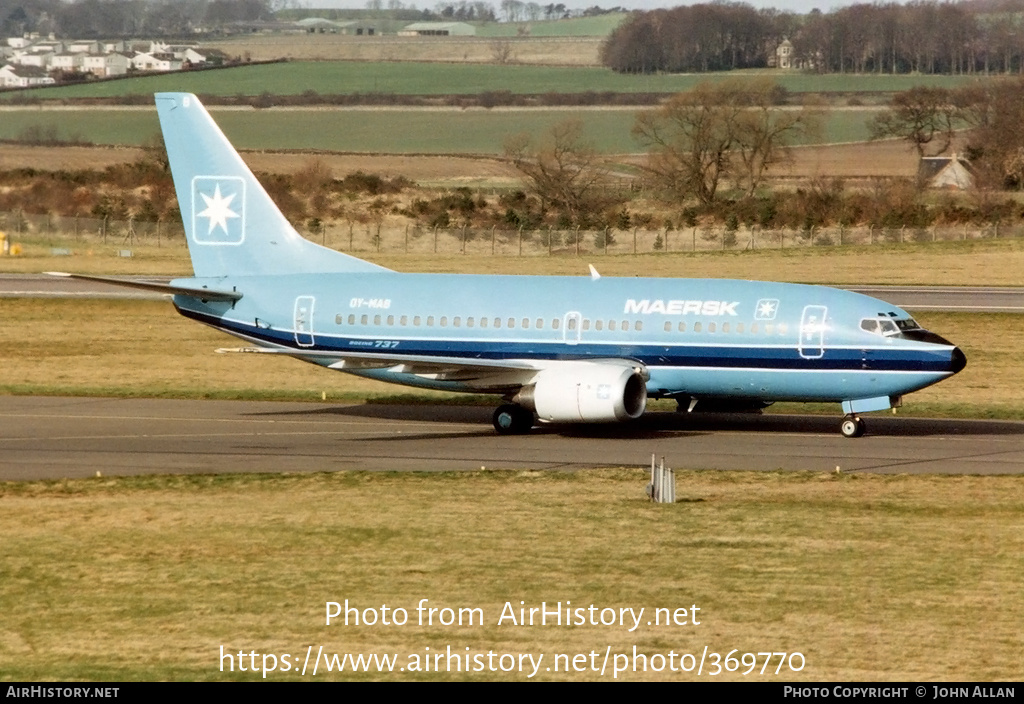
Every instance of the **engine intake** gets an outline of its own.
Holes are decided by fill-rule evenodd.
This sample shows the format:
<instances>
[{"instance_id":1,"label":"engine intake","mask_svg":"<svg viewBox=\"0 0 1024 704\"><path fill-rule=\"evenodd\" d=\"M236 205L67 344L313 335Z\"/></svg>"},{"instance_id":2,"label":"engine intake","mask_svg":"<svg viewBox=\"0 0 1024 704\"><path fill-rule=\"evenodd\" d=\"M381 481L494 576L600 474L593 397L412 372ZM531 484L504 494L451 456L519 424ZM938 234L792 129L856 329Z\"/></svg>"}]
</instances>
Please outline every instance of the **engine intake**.
<instances>
[{"instance_id":1,"label":"engine intake","mask_svg":"<svg viewBox=\"0 0 1024 704\"><path fill-rule=\"evenodd\" d=\"M541 420L552 422L618 422L639 418L645 412L647 396L646 383L642 374L632 367L617 364L590 362L580 362L561 365L540 371L532 385L523 388L514 400L521 405L535 411Z\"/></svg>"}]
</instances>

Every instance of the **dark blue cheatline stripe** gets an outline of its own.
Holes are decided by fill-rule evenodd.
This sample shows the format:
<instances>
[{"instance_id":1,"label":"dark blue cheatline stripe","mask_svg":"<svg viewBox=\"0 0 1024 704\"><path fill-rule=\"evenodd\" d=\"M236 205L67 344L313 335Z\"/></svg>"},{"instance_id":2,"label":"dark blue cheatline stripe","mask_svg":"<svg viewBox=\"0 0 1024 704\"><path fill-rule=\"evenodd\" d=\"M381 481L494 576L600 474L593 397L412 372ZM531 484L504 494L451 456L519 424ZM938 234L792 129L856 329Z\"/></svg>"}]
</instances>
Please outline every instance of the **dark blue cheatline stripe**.
<instances>
[{"instance_id":1,"label":"dark blue cheatline stripe","mask_svg":"<svg viewBox=\"0 0 1024 704\"><path fill-rule=\"evenodd\" d=\"M951 372L951 350L936 347L935 351L899 349L870 349L865 360L860 349L828 348L823 358L814 359L801 357L796 347L773 347L677 346L652 343L615 345L580 342L572 346L560 341L542 342L434 340L430 339L401 340L398 347L384 349L361 345L349 345L350 340L364 343L367 338L349 338L315 333L315 347L298 347L293 332L260 328L180 308L179 312L184 316L242 336L293 349L303 353L372 353L376 351L392 355L461 357L469 361L476 359L581 360L600 358L620 358L637 360L650 367L756 368L769 370ZM386 334L371 339L391 339Z\"/></svg>"}]
</instances>

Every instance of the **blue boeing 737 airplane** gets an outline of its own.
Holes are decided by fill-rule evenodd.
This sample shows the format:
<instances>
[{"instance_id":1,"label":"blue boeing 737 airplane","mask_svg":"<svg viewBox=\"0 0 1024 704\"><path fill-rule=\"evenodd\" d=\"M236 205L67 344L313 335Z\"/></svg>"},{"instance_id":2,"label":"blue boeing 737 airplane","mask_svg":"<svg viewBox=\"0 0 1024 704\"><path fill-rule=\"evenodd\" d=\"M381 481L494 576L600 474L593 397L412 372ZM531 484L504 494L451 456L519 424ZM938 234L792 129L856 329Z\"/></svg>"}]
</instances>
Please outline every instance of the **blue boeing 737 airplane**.
<instances>
[{"instance_id":1,"label":"blue boeing 737 airplane","mask_svg":"<svg viewBox=\"0 0 1024 704\"><path fill-rule=\"evenodd\" d=\"M162 93L156 101L195 276L164 284L86 277L171 293L179 313L251 343L241 350L290 356L332 369L387 382L450 391L496 394L505 398L492 419L498 433L524 433L537 423L624 422L642 416L649 398L676 398L681 410L751 410L782 400L839 403L846 415L840 430L847 437L861 436L866 428L859 414L898 406L902 396L954 375L966 366L965 355L949 341L920 327L908 313L883 301L855 293L818 286L749 281L646 278L601 278L591 266L589 277L406 274L396 272L304 240L282 215L194 94Z\"/></svg>"}]
</instances>

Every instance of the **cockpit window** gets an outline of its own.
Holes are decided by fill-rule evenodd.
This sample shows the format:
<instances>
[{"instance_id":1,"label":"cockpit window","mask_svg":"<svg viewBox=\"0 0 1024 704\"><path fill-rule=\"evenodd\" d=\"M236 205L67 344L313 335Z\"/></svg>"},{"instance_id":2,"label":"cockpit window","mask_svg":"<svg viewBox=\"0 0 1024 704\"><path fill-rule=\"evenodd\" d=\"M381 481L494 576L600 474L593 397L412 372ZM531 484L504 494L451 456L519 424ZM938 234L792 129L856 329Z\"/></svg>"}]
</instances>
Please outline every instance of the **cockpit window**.
<instances>
[{"instance_id":1,"label":"cockpit window","mask_svg":"<svg viewBox=\"0 0 1024 704\"><path fill-rule=\"evenodd\" d=\"M912 318L905 319L895 320L896 325L898 326L901 331L917 330L921 329L921 326Z\"/></svg>"},{"instance_id":2,"label":"cockpit window","mask_svg":"<svg viewBox=\"0 0 1024 704\"><path fill-rule=\"evenodd\" d=\"M888 318L868 318L862 320L860 324L861 329L869 333L887 337L899 334L901 329L896 322L907 322L905 321L894 321Z\"/></svg>"}]
</instances>

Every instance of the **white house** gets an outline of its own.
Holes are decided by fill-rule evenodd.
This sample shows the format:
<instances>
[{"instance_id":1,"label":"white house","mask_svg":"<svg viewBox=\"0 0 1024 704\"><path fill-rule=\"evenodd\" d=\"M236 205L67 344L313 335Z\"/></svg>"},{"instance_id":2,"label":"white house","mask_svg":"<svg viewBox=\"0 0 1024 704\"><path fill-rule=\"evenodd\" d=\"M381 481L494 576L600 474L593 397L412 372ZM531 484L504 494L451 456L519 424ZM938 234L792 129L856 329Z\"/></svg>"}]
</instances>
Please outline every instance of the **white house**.
<instances>
[{"instance_id":1,"label":"white house","mask_svg":"<svg viewBox=\"0 0 1024 704\"><path fill-rule=\"evenodd\" d=\"M54 54L48 51L32 52L28 52L21 50L15 53L13 57L10 58L10 62L19 65L28 67L45 68L49 66L50 60Z\"/></svg>"},{"instance_id":2,"label":"white house","mask_svg":"<svg viewBox=\"0 0 1024 704\"><path fill-rule=\"evenodd\" d=\"M83 62L85 55L80 53L62 52L64 53L55 54L50 57L49 66L50 70L71 71L80 71L83 67Z\"/></svg>"},{"instance_id":3,"label":"white house","mask_svg":"<svg viewBox=\"0 0 1024 704\"><path fill-rule=\"evenodd\" d=\"M108 54L91 54L83 58L83 63L82 70L98 77L106 77L126 74L131 63L127 56L119 53L110 53Z\"/></svg>"},{"instance_id":4,"label":"white house","mask_svg":"<svg viewBox=\"0 0 1024 704\"><path fill-rule=\"evenodd\" d=\"M160 53L154 54L139 52L131 59L132 65L136 70L143 71L176 71L182 69L182 61L169 54Z\"/></svg>"},{"instance_id":5,"label":"white house","mask_svg":"<svg viewBox=\"0 0 1024 704\"><path fill-rule=\"evenodd\" d=\"M32 66L21 66L9 64L0 68L0 87L25 87L54 84L55 80L51 77L41 68Z\"/></svg>"}]
</instances>

